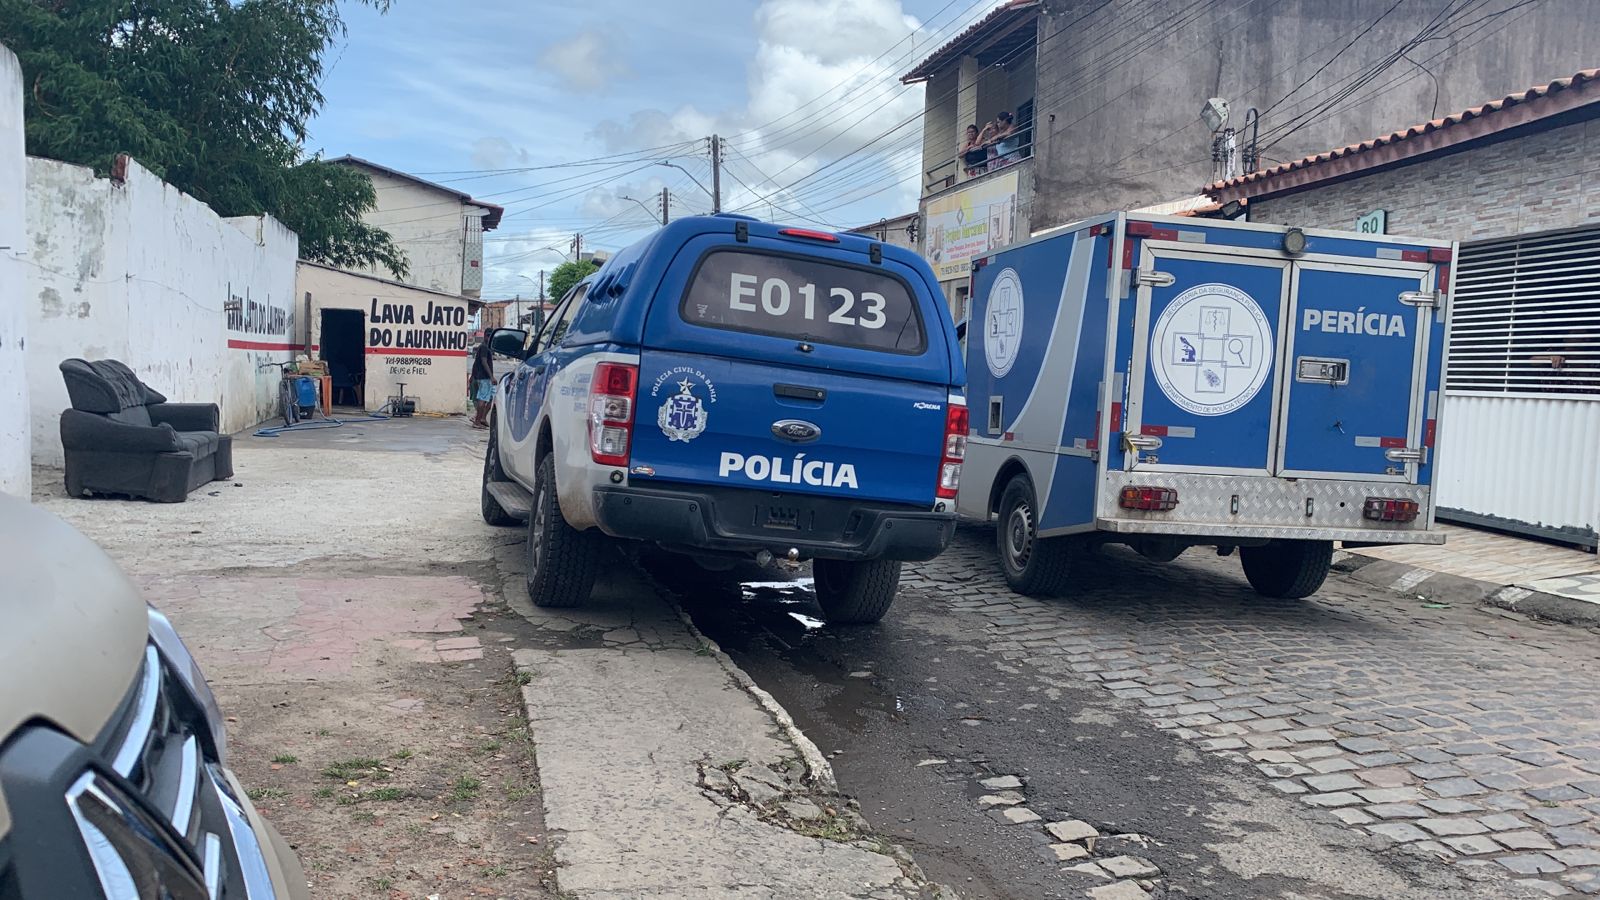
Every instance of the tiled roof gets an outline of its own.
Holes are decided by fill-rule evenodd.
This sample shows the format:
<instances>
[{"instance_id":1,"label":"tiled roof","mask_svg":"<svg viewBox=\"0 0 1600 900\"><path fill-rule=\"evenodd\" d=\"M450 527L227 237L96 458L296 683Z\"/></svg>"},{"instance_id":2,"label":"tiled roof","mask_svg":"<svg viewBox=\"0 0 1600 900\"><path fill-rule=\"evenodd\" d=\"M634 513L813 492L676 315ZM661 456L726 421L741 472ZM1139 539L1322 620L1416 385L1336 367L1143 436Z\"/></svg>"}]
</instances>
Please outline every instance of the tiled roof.
<instances>
[{"instance_id":1,"label":"tiled roof","mask_svg":"<svg viewBox=\"0 0 1600 900\"><path fill-rule=\"evenodd\" d=\"M1205 186L1204 192L1221 200L1260 195L1302 186L1329 178L1354 174L1523 125L1584 105L1600 103L1600 89L1592 86L1600 80L1600 69L1593 68L1448 116L1378 137Z\"/></svg>"},{"instance_id":2,"label":"tiled roof","mask_svg":"<svg viewBox=\"0 0 1600 900\"><path fill-rule=\"evenodd\" d=\"M1035 14L1041 0L1008 0L963 31L931 54L915 67L900 78L901 82L908 84L925 81L944 68L982 40L1023 18Z\"/></svg>"}]
</instances>

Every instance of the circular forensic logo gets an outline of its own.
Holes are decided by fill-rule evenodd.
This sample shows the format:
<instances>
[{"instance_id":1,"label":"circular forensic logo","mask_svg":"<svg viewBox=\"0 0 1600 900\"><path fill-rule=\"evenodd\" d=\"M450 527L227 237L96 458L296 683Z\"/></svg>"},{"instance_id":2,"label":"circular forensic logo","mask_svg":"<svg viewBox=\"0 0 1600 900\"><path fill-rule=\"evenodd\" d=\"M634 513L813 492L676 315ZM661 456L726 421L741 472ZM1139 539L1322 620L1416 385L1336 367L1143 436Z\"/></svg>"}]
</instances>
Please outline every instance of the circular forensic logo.
<instances>
[{"instance_id":1,"label":"circular forensic logo","mask_svg":"<svg viewBox=\"0 0 1600 900\"><path fill-rule=\"evenodd\" d=\"M1019 276L1014 269L1007 267L999 273L989 291L984 322L984 347L987 366L995 378L1004 377L1011 369L1019 354L1024 312L1023 292Z\"/></svg>"},{"instance_id":2,"label":"circular forensic logo","mask_svg":"<svg viewBox=\"0 0 1600 900\"><path fill-rule=\"evenodd\" d=\"M1149 350L1153 375L1162 392L1181 409L1201 416L1225 415L1247 404L1265 384L1274 356L1271 326L1258 304L1247 293L1226 284L1209 283L1191 287L1170 301L1154 324Z\"/></svg>"}]
</instances>

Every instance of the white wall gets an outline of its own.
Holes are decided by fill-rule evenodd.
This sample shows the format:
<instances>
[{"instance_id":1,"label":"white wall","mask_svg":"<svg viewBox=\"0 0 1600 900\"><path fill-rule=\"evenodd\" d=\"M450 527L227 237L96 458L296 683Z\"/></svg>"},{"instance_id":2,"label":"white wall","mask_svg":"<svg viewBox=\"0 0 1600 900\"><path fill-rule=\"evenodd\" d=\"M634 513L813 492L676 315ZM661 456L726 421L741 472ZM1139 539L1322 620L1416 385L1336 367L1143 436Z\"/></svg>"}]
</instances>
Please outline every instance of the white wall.
<instances>
[{"instance_id":1,"label":"white wall","mask_svg":"<svg viewBox=\"0 0 1600 900\"><path fill-rule=\"evenodd\" d=\"M472 316L465 298L408 286L398 282L339 270L303 261L299 264L297 292L311 295L311 324L313 344L320 349L322 308L353 309L364 313L365 407L376 410L405 383L405 395L416 399L419 412L460 413L466 410ZM384 321L387 317L410 321Z\"/></svg>"},{"instance_id":2,"label":"white wall","mask_svg":"<svg viewBox=\"0 0 1600 900\"><path fill-rule=\"evenodd\" d=\"M23 303L16 301L24 292L25 273L21 253L26 243L24 191L25 180L22 75L16 56L0 44L0 491L28 498L31 492L31 472L29 452L29 395L25 364L27 321Z\"/></svg>"},{"instance_id":3,"label":"white wall","mask_svg":"<svg viewBox=\"0 0 1600 900\"><path fill-rule=\"evenodd\" d=\"M61 465L58 414L70 404L57 365L66 358L119 359L172 401L219 403L224 431L237 431L271 415L275 403L276 370L257 368L261 360L287 358L293 341L295 235L271 219L226 220L130 160L122 181L98 178L88 168L31 157L27 162L28 275L22 296L29 321L27 373L31 394L33 462L39 465ZM230 322L229 303L240 306Z\"/></svg>"},{"instance_id":4,"label":"white wall","mask_svg":"<svg viewBox=\"0 0 1600 900\"><path fill-rule=\"evenodd\" d=\"M458 197L380 172L358 167L372 178L377 198L376 208L363 216L366 223L388 230L394 241L407 254L410 270L404 282L433 290L459 295L463 288L462 273L465 231L464 218L465 206ZM387 278L394 277L385 268L362 270Z\"/></svg>"}]
</instances>

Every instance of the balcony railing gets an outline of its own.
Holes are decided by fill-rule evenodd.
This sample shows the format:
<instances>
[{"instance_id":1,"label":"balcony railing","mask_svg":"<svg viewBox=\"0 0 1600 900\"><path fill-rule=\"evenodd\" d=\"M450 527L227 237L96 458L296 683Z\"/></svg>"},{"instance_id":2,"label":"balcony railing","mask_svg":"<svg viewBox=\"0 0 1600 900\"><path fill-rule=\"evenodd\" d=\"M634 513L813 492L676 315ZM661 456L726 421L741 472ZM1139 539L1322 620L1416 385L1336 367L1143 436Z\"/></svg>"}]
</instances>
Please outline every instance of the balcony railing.
<instances>
[{"instance_id":1,"label":"balcony railing","mask_svg":"<svg viewBox=\"0 0 1600 900\"><path fill-rule=\"evenodd\" d=\"M938 193L955 185L1010 166L1031 157L1033 149L1032 138L1032 124L1019 128L1011 134L976 151L972 151L974 158L970 159L959 153L925 171L924 194ZM975 158L978 152L986 153L982 159Z\"/></svg>"}]
</instances>

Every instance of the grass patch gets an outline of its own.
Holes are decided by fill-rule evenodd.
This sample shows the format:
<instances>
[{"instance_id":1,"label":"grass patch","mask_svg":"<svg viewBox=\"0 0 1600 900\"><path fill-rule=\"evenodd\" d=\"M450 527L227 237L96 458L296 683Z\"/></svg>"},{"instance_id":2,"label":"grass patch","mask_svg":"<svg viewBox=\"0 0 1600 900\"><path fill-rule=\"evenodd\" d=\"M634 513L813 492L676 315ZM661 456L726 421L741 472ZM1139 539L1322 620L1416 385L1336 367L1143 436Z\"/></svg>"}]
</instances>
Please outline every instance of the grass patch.
<instances>
[{"instance_id":1,"label":"grass patch","mask_svg":"<svg viewBox=\"0 0 1600 900\"><path fill-rule=\"evenodd\" d=\"M509 874L509 870L503 865L486 866L483 870L483 875L487 877L504 877Z\"/></svg>"},{"instance_id":2,"label":"grass patch","mask_svg":"<svg viewBox=\"0 0 1600 900\"><path fill-rule=\"evenodd\" d=\"M320 799L326 799L334 796L334 789L330 787L320 787L313 792L313 796Z\"/></svg>"},{"instance_id":3,"label":"grass patch","mask_svg":"<svg viewBox=\"0 0 1600 900\"><path fill-rule=\"evenodd\" d=\"M381 761L369 758L356 758L347 760L333 762L322 771L323 777L344 781L357 780L363 777L381 779L389 777L380 767Z\"/></svg>"},{"instance_id":4,"label":"grass patch","mask_svg":"<svg viewBox=\"0 0 1600 900\"><path fill-rule=\"evenodd\" d=\"M401 748L390 754L390 759L401 760L410 760L414 755L413 751L407 748Z\"/></svg>"},{"instance_id":5,"label":"grass patch","mask_svg":"<svg viewBox=\"0 0 1600 900\"><path fill-rule=\"evenodd\" d=\"M320 737L326 737L331 735L330 729L324 728L320 728L316 730L315 734Z\"/></svg>"},{"instance_id":6,"label":"grass patch","mask_svg":"<svg viewBox=\"0 0 1600 900\"><path fill-rule=\"evenodd\" d=\"M478 748L479 752L485 754L491 754L500 751L502 744L498 741L488 741Z\"/></svg>"},{"instance_id":7,"label":"grass patch","mask_svg":"<svg viewBox=\"0 0 1600 900\"><path fill-rule=\"evenodd\" d=\"M272 758L271 763L280 764L286 765L298 763L298 757L291 754L278 754Z\"/></svg>"},{"instance_id":8,"label":"grass patch","mask_svg":"<svg viewBox=\"0 0 1600 900\"><path fill-rule=\"evenodd\" d=\"M282 799L289 796L289 791L282 789L261 787L247 790L247 795L252 801L257 802L264 800Z\"/></svg>"},{"instance_id":9,"label":"grass patch","mask_svg":"<svg viewBox=\"0 0 1600 900\"><path fill-rule=\"evenodd\" d=\"M481 781L477 778L467 775L462 775L457 778L452 787L451 798L460 801L466 801L476 799L481 791Z\"/></svg>"},{"instance_id":10,"label":"grass patch","mask_svg":"<svg viewBox=\"0 0 1600 900\"><path fill-rule=\"evenodd\" d=\"M338 801L339 805L355 805L367 802L394 802L407 799L412 796L411 792L403 788L389 787L384 787L341 797Z\"/></svg>"},{"instance_id":11,"label":"grass patch","mask_svg":"<svg viewBox=\"0 0 1600 900\"><path fill-rule=\"evenodd\" d=\"M504 793L507 799L515 802L523 800L537 793L532 787L514 782L507 781L504 785Z\"/></svg>"},{"instance_id":12,"label":"grass patch","mask_svg":"<svg viewBox=\"0 0 1600 900\"><path fill-rule=\"evenodd\" d=\"M525 686L530 684L533 679L533 675L530 671L524 670L519 670L516 675L516 681L518 685Z\"/></svg>"},{"instance_id":13,"label":"grass patch","mask_svg":"<svg viewBox=\"0 0 1600 900\"><path fill-rule=\"evenodd\" d=\"M377 817L375 813L369 810L363 809L353 811L352 817L358 821L369 824L375 822Z\"/></svg>"},{"instance_id":14,"label":"grass patch","mask_svg":"<svg viewBox=\"0 0 1600 900\"><path fill-rule=\"evenodd\" d=\"M727 773L734 773L745 767L748 761L743 758L726 761L717 765L718 768Z\"/></svg>"}]
</instances>

